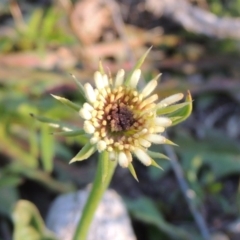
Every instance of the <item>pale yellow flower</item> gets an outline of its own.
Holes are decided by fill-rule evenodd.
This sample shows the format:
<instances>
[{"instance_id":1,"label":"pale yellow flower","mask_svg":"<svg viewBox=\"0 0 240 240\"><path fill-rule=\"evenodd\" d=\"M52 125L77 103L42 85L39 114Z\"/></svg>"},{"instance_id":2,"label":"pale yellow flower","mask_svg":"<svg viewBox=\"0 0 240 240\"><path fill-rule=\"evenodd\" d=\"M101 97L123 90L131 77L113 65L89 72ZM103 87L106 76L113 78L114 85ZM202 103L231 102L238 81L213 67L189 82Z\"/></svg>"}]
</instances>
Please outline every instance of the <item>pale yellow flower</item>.
<instances>
[{"instance_id":1,"label":"pale yellow flower","mask_svg":"<svg viewBox=\"0 0 240 240\"><path fill-rule=\"evenodd\" d=\"M183 98L183 93L178 93L170 96L162 100L158 101L158 95L153 93L157 86L159 75L152 79L140 92L137 87L141 74L140 68L151 48L149 48L147 52L138 60L132 72L126 78L124 70L119 70L114 79L109 75L105 74L100 62L99 69L94 75L95 86L93 87L90 83L86 83L84 86L73 77L79 88L80 94L84 102L78 105L63 97L51 95L56 99L65 105L78 112L82 119L84 120L83 129L73 129L65 126L60 122L44 117L32 114L30 115L39 121L61 130L54 134L71 137L75 136L82 137L88 141L70 162L81 161L87 159L96 151L101 152L111 160L116 161L124 168L128 167L133 177L137 180L136 174L132 164L133 154L146 166L152 165L161 168L154 160L154 158L163 158L168 159L168 157L161 153L148 150L152 144L175 144L163 136L163 134L167 127L178 124L186 119L190 116L192 109L192 100L189 91L183 103L174 104ZM108 167L104 165L103 168Z\"/></svg>"},{"instance_id":2,"label":"pale yellow flower","mask_svg":"<svg viewBox=\"0 0 240 240\"><path fill-rule=\"evenodd\" d=\"M105 151L109 152L110 159L117 160L120 166L127 168L132 161L132 155L135 155L145 166L155 165L154 161L147 151L152 144L157 144L172 143L161 134L172 124L171 119L166 116L157 116L158 109L164 108L179 101L183 98L183 93L178 93L173 95L158 102L158 94L152 94L158 84L158 76L150 81L140 92L136 89L141 76L141 70L136 68L127 82L125 79L125 73L123 69L119 71L114 79L98 71L94 75L95 88L89 83L84 84L84 90L87 101L83 105L79 113L84 120L84 124L83 128L85 132L89 137L90 142L84 151L88 153L83 157L88 157L96 150L100 152ZM77 156L71 161L82 160L81 153L79 159Z\"/></svg>"}]
</instances>

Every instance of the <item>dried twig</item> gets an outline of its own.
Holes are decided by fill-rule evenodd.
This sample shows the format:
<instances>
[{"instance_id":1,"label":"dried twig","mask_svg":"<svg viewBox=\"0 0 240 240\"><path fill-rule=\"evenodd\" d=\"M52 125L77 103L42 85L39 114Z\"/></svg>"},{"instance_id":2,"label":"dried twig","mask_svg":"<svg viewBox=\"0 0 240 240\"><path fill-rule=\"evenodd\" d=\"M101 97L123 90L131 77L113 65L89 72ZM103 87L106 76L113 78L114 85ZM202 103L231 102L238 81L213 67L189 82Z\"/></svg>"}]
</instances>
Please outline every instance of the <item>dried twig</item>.
<instances>
[{"instance_id":1,"label":"dried twig","mask_svg":"<svg viewBox=\"0 0 240 240\"><path fill-rule=\"evenodd\" d=\"M14 1L11 1L9 5L10 11L12 15L15 25L17 28L22 30L26 28L26 24L25 24L21 10L17 1L13 0Z\"/></svg>"},{"instance_id":2,"label":"dried twig","mask_svg":"<svg viewBox=\"0 0 240 240\"><path fill-rule=\"evenodd\" d=\"M210 234L205 221L203 217L199 211L193 200L195 196L194 193L189 187L184 177L183 171L179 163L176 155L172 147L168 145L164 145L164 148L167 154L171 160L170 161L177 180L181 190L186 200L190 210L192 214L204 240L209 240L210 238Z\"/></svg>"},{"instance_id":3,"label":"dried twig","mask_svg":"<svg viewBox=\"0 0 240 240\"><path fill-rule=\"evenodd\" d=\"M146 9L158 16L164 15L170 17L183 26L183 27L192 32L203 34L213 37L224 38L231 38L240 39L240 18L219 17L207 11L196 6L191 5L187 0L158 0L160 1L152 0L146 0Z\"/></svg>"},{"instance_id":4,"label":"dried twig","mask_svg":"<svg viewBox=\"0 0 240 240\"><path fill-rule=\"evenodd\" d=\"M56 3L56 4L60 3L61 5L68 14L70 14L71 10L72 10L73 6L72 2L69 0L57 0Z\"/></svg>"},{"instance_id":5,"label":"dried twig","mask_svg":"<svg viewBox=\"0 0 240 240\"><path fill-rule=\"evenodd\" d=\"M108 6L111 12L111 13L115 27L122 41L124 42L129 61L133 64L135 61L133 53L129 45L127 36L126 35L124 29L124 21L123 21L119 6L115 1L111 0L104 0Z\"/></svg>"}]
</instances>

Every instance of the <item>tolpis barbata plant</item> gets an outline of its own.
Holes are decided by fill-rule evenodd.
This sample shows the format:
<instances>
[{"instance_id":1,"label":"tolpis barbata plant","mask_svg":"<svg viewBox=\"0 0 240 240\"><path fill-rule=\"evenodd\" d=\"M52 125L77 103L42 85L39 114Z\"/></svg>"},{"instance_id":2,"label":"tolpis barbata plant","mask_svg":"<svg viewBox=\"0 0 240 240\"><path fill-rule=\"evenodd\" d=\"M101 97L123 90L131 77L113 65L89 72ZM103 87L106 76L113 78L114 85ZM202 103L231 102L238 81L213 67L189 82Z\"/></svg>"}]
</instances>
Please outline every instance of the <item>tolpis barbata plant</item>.
<instances>
[{"instance_id":1,"label":"tolpis barbata plant","mask_svg":"<svg viewBox=\"0 0 240 240\"><path fill-rule=\"evenodd\" d=\"M138 62L130 74L126 78L124 69L119 70L115 78L105 73L101 64L99 66L99 71L95 72L94 77L95 87L88 83L83 85L75 79L85 103L81 107L65 98L53 95L53 97L79 113L79 115L84 121L83 129L73 131L68 128L63 128L64 132L61 135L70 136L80 136L84 135L89 141L70 162L81 161L89 158L96 151L100 152L104 151L108 153L110 161L116 161L122 167L129 169L135 179L137 179L135 171L132 164L133 159L133 155L145 165L148 166L152 165L160 168L153 158L168 158L164 154L148 150L152 144L175 144L163 136L165 129L181 122L190 115L192 107L191 93L187 93L184 103L175 104L184 98L183 93L177 93L159 101L159 96L153 93L158 84L160 74L150 81L142 90L138 90L137 86L141 75L140 67L148 53L150 48ZM53 126L59 126L52 121L43 117L33 116L41 121L48 123Z\"/></svg>"},{"instance_id":2,"label":"tolpis barbata plant","mask_svg":"<svg viewBox=\"0 0 240 240\"><path fill-rule=\"evenodd\" d=\"M96 175L87 201L83 211L82 216L77 226L73 240L83 240L87 238L88 230L99 202L111 179L117 163L122 167L128 168L135 179L138 180L132 162L134 156L146 166L152 165L161 168L155 161L154 158L169 158L162 153L154 152L149 150L152 144L175 144L169 140L165 138L163 134L166 128L177 124L185 120L191 114L192 108L192 101L190 93L187 93L184 103L177 103L185 96L181 93L177 93L159 101L159 96L153 93L158 84L159 75L153 79L140 91L137 86L141 75L140 67L150 50L150 48L139 60L130 74L126 75L123 69L119 70L114 79L110 74L106 74L100 62L99 67L99 71L95 72L94 77L95 87L88 83L83 85L74 78L79 88L79 93L85 102L80 106L65 98L53 95L53 97L77 112L84 122L83 129L75 130L65 127L53 120L39 116L31 115L41 122L48 123L50 126L63 129L58 134L69 136L87 137L89 141L85 144L79 152L70 162L71 163L88 159L94 152L99 151L99 160Z\"/></svg>"}]
</instances>

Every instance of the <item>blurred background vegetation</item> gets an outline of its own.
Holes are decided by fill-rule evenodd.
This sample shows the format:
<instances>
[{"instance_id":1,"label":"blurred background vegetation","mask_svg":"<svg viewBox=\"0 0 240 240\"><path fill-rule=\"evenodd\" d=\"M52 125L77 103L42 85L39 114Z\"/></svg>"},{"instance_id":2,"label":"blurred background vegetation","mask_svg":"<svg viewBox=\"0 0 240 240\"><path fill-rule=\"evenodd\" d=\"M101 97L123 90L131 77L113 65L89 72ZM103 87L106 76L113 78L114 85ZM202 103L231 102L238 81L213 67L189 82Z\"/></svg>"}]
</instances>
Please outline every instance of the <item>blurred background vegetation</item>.
<instances>
[{"instance_id":1,"label":"blurred background vegetation","mask_svg":"<svg viewBox=\"0 0 240 240\"><path fill-rule=\"evenodd\" d=\"M160 72L164 73L157 91L160 99L173 93L191 91L194 101L194 109L191 117L185 122L169 130L169 135L179 146L175 150L184 171L185 177L196 196L195 203L204 217L211 232L229 240L240 239L239 228L235 227L240 221L240 188L239 184L240 162L240 43L239 39L217 38L189 32L168 16L155 16L144 8L143 1L111 1L109 5L103 4L98 1L74 1L26 0L16 1L0 0L0 240L12 240L13 224L12 219L14 208L19 199L29 200L35 205L44 219L51 203L56 196L84 187L93 180L96 163L95 156L88 161L68 165L69 160L78 152L85 140L51 135L54 130L43 124L39 124L30 117L29 113L50 117L64 122L77 128L83 126L80 118L51 97L50 93L66 97L77 102L81 101L69 73L75 74L82 83L91 82L93 73L98 67L98 59L102 59L105 66L114 74L120 68L130 69L134 62L152 44L153 48L145 63L143 69L145 82ZM191 235L191 239L201 239L192 216L181 193L170 164L166 161L161 161L164 171L152 168L147 169L135 160L135 166L140 182L136 182L125 169L118 168L111 185L125 200L138 240L183 239L175 236L179 229ZM240 0L195 0L188 3L213 13L220 17L240 17ZM38 222L37 226L42 226L43 222ZM45 239L50 236L41 236Z\"/></svg>"}]
</instances>

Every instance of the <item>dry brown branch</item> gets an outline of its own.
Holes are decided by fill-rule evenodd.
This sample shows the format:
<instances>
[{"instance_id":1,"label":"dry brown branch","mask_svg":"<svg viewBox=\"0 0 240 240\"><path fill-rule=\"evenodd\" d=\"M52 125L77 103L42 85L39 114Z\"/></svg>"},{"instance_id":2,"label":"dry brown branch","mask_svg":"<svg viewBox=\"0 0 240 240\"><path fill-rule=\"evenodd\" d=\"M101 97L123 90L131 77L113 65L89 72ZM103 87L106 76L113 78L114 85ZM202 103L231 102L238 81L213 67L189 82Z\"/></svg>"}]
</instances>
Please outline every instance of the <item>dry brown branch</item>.
<instances>
[{"instance_id":1,"label":"dry brown branch","mask_svg":"<svg viewBox=\"0 0 240 240\"><path fill-rule=\"evenodd\" d=\"M70 19L71 26L75 34L83 45L90 45L96 43L103 36L105 29L111 29L112 25L112 20L110 11L106 4L101 0L83 0L75 3L74 7L73 7L71 12Z\"/></svg>"},{"instance_id":2,"label":"dry brown branch","mask_svg":"<svg viewBox=\"0 0 240 240\"><path fill-rule=\"evenodd\" d=\"M128 58L131 63L133 64L135 61L133 53L129 44L128 39L126 35L125 29L125 25L123 20L122 17L118 3L112 0L105 0L105 2L108 6L111 12L112 17L116 30L118 33L120 38L123 42L125 46L125 48L128 54Z\"/></svg>"},{"instance_id":3,"label":"dry brown branch","mask_svg":"<svg viewBox=\"0 0 240 240\"><path fill-rule=\"evenodd\" d=\"M219 17L205 10L198 7L192 5L186 0L146 0L146 9L154 14L154 15L159 16L164 15L170 17L180 24L189 31L196 33L204 34L208 36L222 38L229 38L240 39L240 18Z\"/></svg>"},{"instance_id":4,"label":"dry brown branch","mask_svg":"<svg viewBox=\"0 0 240 240\"><path fill-rule=\"evenodd\" d=\"M189 209L191 212L198 227L203 239L206 240L210 240L210 234L206 223L205 220L202 215L195 203L196 194L193 190L189 188L188 184L184 176L184 174L180 164L179 164L177 156L173 149L170 145L165 145L164 148L167 154L171 160L170 162L177 180L181 190L185 198L188 205Z\"/></svg>"},{"instance_id":5,"label":"dry brown branch","mask_svg":"<svg viewBox=\"0 0 240 240\"><path fill-rule=\"evenodd\" d=\"M24 29L26 28L26 24L25 24L21 10L17 1L11 1L9 5L9 8L13 18L15 25L18 29Z\"/></svg>"}]
</instances>

